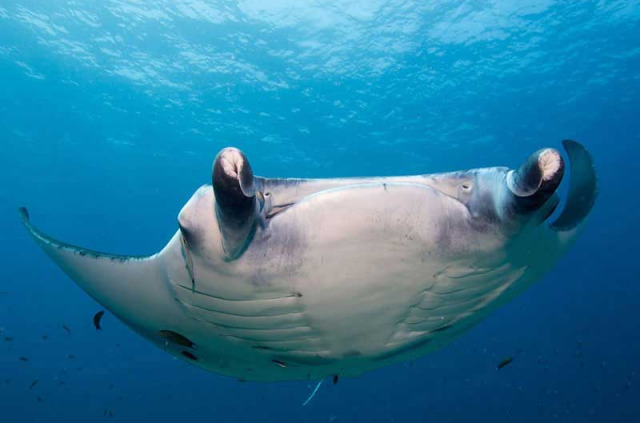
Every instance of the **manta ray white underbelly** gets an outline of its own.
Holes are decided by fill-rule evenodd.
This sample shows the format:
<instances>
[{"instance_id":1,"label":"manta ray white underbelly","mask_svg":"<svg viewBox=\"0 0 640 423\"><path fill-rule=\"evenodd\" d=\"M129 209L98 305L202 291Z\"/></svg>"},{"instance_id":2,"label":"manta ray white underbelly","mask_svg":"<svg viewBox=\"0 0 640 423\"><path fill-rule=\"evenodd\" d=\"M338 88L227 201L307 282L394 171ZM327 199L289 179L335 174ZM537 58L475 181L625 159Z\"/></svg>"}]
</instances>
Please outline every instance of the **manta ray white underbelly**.
<instances>
[{"instance_id":1,"label":"manta ray white underbelly","mask_svg":"<svg viewBox=\"0 0 640 423\"><path fill-rule=\"evenodd\" d=\"M245 156L236 149L226 149L219 153L213 165L212 184L198 189L179 214L179 229L161 252L144 258L105 254L62 243L42 233L31 224L26 208L21 209L22 221L39 245L80 287L136 331L170 353L203 368L245 380L262 381L320 379L330 375L351 376L398 361L414 359L447 344L474 325L497 306L512 298L549 270L576 238L596 198L596 179L590 155L578 142L564 141L571 164L571 185L563 213L551 224L545 222L560 202L555 193L564 173L564 159L555 149L538 150L519 169L489 168L439 174L384 178L296 180L256 178Z\"/></svg>"}]
</instances>

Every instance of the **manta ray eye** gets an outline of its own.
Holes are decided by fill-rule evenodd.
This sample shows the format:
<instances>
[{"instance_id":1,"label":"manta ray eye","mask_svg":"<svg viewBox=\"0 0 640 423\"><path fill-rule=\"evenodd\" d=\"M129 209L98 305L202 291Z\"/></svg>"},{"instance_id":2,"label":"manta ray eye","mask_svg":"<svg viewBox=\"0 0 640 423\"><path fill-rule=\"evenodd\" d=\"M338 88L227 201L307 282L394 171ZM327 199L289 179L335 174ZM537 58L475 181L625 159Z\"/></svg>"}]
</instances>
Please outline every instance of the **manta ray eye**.
<instances>
[{"instance_id":1,"label":"manta ray eye","mask_svg":"<svg viewBox=\"0 0 640 423\"><path fill-rule=\"evenodd\" d=\"M471 191L472 188L471 184L467 183L463 183L461 186L463 192L467 192Z\"/></svg>"}]
</instances>

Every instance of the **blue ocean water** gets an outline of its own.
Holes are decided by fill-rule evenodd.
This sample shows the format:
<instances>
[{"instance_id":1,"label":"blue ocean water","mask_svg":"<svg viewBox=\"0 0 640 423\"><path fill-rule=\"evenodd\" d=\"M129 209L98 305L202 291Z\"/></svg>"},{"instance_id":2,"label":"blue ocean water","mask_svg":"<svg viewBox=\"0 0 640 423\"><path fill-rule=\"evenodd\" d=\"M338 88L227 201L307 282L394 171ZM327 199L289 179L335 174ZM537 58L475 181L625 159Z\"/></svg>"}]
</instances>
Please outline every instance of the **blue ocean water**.
<instances>
[{"instance_id":1,"label":"blue ocean water","mask_svg":"<svg viewBox=\"0 0 640 423\"><path fill-rule=\"evenodd\" d=\"M0 258L0 422L96 421L337 422L465 422L469 421L566 422L639 422L640 355L637 239L640 235L637 180L640 134L640 3L634 0L565 2L556 0L480 1L189 0L0 1ZM332 385L326 382L307 406L302 405L315 383L243 383L190 366L155 348L107 312L100 333L93 328L92 315L103 308L72 283L38 248L20 224L16 209L25 204L40 228L58 238L87 247L120 254L148 254L159 250L175 232L177 214L196 188L209 181L212 159L223 146L238 146L246 153L256 174L273 177L322 177L415 174L500 165L516 167L532 152L543 147L558 147L563 138L579 139L593 154L599 178L599 197L582 238L549 275L451 345L412 363L395 365ZM496 364L507 355L515 360L498 372Z\"/></svg>"}]
</instances>

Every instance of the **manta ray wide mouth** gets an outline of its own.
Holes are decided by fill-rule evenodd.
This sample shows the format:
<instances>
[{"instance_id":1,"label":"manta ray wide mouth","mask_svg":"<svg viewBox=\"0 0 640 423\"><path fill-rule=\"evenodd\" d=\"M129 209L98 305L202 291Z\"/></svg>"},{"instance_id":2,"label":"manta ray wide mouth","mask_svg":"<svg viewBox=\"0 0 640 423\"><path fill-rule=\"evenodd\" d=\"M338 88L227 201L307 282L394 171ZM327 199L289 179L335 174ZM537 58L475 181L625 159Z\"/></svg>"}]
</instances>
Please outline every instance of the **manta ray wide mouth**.
<instances>
[{"instance_id":1,"label":"manta ray wide mouth","mask_svg":"<svg viewBox=\"0 0 640 423\"><path fill-rule=\"evenodd\" d=\"M380 188L385 192L400 187L409 187L429 191L435 193L448 201L451 200L468 212L468 206L459 199L442 190L435 186L425 183L401 181L391 181L387 182L371 180L364 180L366 181L352 183L318 191L297 199L295 201L279 204L275 204L270 207L270 211L265 215L266 219L271 219L297 207L298 206L322 196L351 191L352 190L372 188Z\"/></svg>"}]
</instances>

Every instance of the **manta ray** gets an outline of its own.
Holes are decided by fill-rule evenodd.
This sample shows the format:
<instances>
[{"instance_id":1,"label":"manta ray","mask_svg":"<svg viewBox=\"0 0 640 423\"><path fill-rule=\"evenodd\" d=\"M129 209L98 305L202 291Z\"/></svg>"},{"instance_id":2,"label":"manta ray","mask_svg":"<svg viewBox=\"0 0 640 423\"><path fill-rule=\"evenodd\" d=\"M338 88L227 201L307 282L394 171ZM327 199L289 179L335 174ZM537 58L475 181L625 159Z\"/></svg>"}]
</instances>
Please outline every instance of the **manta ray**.
<instances>
[{"instance_id":1,"label":"manta ray","mask_svg":"<svg viewBox=\"0 0 640 423\"><path fill-rule=\"evenodd\" d=\"M562 212L554 213L560 201L557 191L566 169L561 152L549 147L535 152L518 168L495 167L413 176L322 179L274 179L255 176L246 156L236 148L225 148L214 158L211 183L198 188L179 213L177 232L159 253L141 257L108 254L74 246L52 238L34 227L25 208L20 209L22 223L45 253L88 294L135 331L169 353L199 367L239 379L255 381L318 380L331 376L352 377L397 362L412 360L445 346L547 273L576 240L596 199L597 183L591 155L581 144L568 140L563 142L570 164L570 186Z\"/></svg>"}]
</instances>

